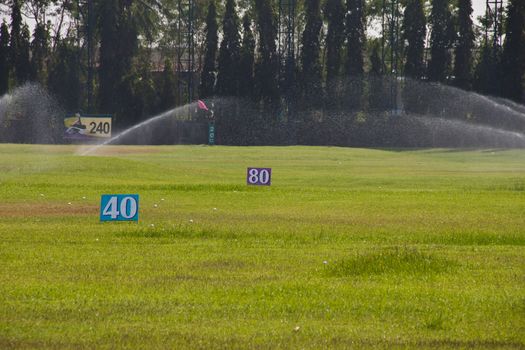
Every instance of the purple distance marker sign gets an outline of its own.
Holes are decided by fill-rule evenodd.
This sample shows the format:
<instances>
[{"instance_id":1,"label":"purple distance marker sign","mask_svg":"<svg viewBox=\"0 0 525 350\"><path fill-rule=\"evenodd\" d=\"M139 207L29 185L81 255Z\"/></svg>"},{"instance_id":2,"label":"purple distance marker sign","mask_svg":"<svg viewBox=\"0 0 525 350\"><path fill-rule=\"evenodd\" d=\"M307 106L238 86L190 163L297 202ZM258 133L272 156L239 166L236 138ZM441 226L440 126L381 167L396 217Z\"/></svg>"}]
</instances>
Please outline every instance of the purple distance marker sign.
<instances>
[{"instance_id":1,"label":"purple distance marker sign","mask_svg":"<svg viewBox=\"0 0 525 350\"><path fill-rule=\"evenodd\" d=\"M248 168L247 171L247 184L249 185L264 186L270 186L271 184L271 175L272 169L270 168Z\"/></svg>"}]
</instances>

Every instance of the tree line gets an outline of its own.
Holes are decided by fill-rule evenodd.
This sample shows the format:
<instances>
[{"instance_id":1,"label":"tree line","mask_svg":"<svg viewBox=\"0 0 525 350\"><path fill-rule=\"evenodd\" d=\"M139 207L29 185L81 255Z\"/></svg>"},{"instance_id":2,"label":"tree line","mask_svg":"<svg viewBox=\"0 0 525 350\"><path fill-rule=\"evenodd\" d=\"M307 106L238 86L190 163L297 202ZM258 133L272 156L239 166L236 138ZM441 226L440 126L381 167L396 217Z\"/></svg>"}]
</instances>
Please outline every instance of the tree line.
<instances>
[{"instance_id":1,"label":"tree line","mask_svg":"<svg viewBox=\"0 0 525 350\"><path fill-rule=\"evenodd\" d=\"M195 9L196 72L195 96L201 98L235 97L243 103L217 103L217 120L219 136L223 143L275 142L275 139L315 144L309 132L319 133L324 122L341 123L340 111L346 111L345 128L359 130L378 124L387 132L389 122L385 116L397 95L392 96L392 70L406 79L400 88L405 111L423 114L428 111L428 96L420 95L420 84L438 83L523 102L525 74L525 3L521 0L509 0L501 19L504 40L501 48L472 21L472 0L404 0L399 9L399 41L394 43L390 37L382 37L378 27L381 17L381 0L305 0L297 2L295 53L292 62L283 63L286 57L279 57L278 44L279 33L277 3L273 0L196 0ZM55 95L66 109L115 114L119 126L124 127L185 102L181 81L186 79L177 67L177 32L178 10L176 2L164 0L94 0L90 1L52 0L7 0L2 9L9 19L0 25L0 96L29 81L39 82ZM394 44L399 58L394 62L387 59ZM269 130L266 136L254 136L254 128ZM33 33L22 15L32 18ZM491 26L486 17L480 19L482 26ZM90 58L95 71L88 70Z\"/></svg>"}]
</instances>

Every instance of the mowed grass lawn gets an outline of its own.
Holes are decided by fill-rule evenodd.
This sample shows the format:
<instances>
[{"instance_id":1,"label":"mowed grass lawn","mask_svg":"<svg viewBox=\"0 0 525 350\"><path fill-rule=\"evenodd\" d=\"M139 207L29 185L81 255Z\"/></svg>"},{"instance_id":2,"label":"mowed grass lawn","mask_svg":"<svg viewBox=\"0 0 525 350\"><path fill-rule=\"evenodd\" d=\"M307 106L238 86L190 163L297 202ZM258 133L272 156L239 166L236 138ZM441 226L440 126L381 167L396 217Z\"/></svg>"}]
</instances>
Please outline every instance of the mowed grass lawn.
<instances>
[{"instance_id":1,"label":"mowed grass lawn","mask_svg":"<svg viewBox=\"0 0 525 350\"><path fill-rule=\"evenodd\" d=\"M323 147L223 147L181 146L165 147L115 146L102 149L97 156L80 157L73 146L1 145L0 150L0 348L200 348L204 349L223 348L525 348L525 150L372 150ZM107 193L140 194L140 223L99 223L100 196ZM273 167L272 187L247 187L246 167Z\"/></svg>"}]
</instances>

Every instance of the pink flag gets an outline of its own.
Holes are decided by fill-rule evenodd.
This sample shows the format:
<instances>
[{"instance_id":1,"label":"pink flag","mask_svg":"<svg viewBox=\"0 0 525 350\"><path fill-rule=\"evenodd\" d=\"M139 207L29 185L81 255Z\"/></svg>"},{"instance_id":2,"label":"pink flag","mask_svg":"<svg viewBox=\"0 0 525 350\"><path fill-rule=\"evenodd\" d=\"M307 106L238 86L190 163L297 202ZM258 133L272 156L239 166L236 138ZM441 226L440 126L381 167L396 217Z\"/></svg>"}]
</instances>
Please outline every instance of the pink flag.
<instances>
[{"instance_id":1,"label":"pink flag","mask_svg":"<svg viewBox=\"0 0 525 350\"><path fill-rule=\"evenodd\" d=\"M198 100L198 108L202 110L209 111L208 107L206 105L203 100Z\"/></svg>"}]
</instances>

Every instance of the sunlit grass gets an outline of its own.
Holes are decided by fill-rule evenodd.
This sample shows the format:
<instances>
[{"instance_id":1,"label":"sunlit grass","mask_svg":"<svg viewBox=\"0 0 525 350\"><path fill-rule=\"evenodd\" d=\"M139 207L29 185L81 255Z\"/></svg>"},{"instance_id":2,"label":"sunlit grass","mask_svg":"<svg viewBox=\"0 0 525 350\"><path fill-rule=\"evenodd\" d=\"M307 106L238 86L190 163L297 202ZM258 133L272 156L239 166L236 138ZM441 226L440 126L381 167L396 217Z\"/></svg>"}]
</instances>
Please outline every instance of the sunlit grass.
<instances>
[{"instance_id":1,"label":"sunlit grass","mask_svg":"<svg viewBox=\"0 0 525 350\"><path fill-rule=\"evenodd\" d=\"M441 257L421 252L413 248L409 249L396 247L395 249L382 250L373 253L361 254L346 258L329 266L328 271L328 276L343 277L360 276L365 275L367 276L381 274L421 274L430 275L451 270L456 265L454 261L448 260Z\"/></svg>"},{"instance_id":2,"label":"sunlit grass","mask_svg":"<svg viewBox=\"0 0 525 350\"><path fill-rule=\"evenodd\" d=\"M205 147L199 146L111 147L94 157L79 157L72 146L1 145L0 154L0 348L390 348L521 348L525 346L525 152L520 150L368 150L323 147ZM101 193L140 193L140 219L138 223L99 223L99 209ZM273 167L272 188L247 187L245 176L247 166Z\"/></svg>"}]
</instances>

